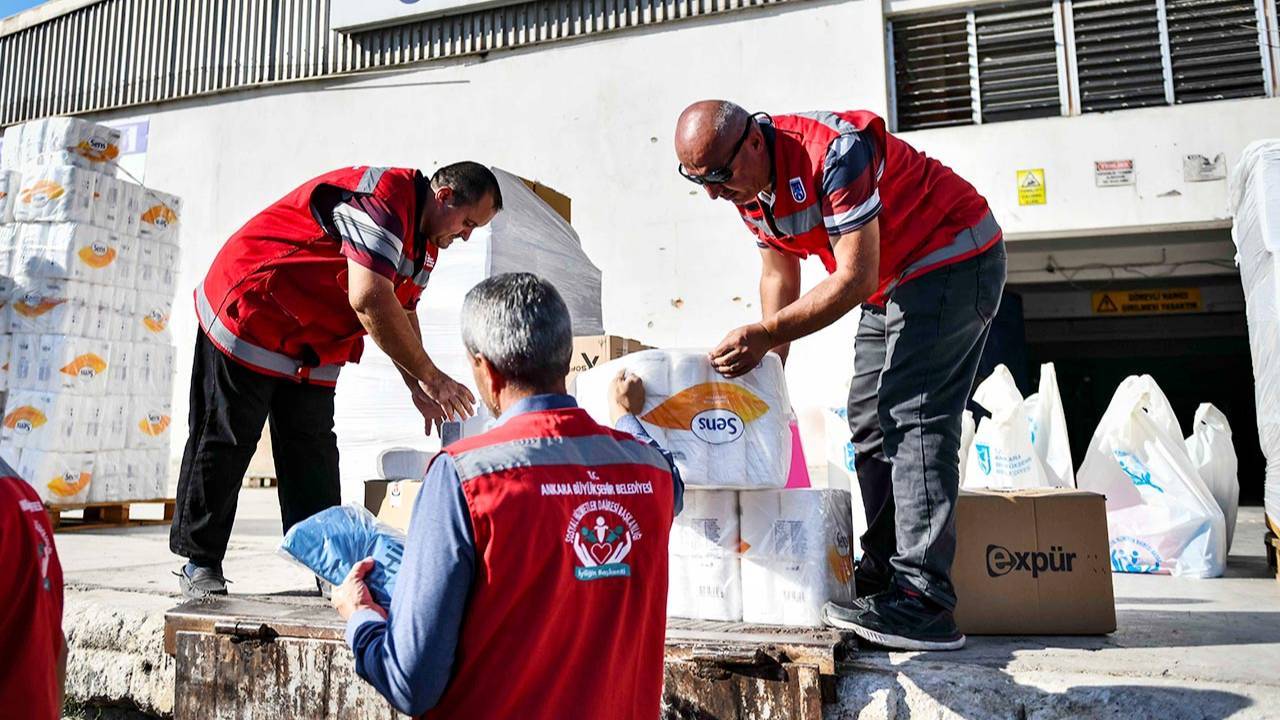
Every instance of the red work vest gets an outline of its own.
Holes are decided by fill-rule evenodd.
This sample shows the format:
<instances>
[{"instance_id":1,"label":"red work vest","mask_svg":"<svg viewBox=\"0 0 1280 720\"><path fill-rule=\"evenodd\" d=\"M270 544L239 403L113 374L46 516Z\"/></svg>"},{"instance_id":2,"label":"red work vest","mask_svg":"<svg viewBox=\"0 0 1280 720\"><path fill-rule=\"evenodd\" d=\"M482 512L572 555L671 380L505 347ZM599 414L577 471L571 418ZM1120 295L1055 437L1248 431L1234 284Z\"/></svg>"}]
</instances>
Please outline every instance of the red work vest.
<instances>
[{"instance_id":1,"label":"red work vest","mask_svg":"<svg viewBox=\"0 0 1280 720\"><path fill-rule=\"evenodd\" d=\"M825 227L822 208L824 163L830 144L836 137L858 131L873 144L874 163L878 166L880 251L878 289L869 301L880 306L897 285L938 267L968 259L993 246L1002 236L984 198L966 181L941 163L887 132L883 119L867 111L798 113L773 117L774 203L771 211L758 200L737 207L744 221L760 240L778 251L799 257L818 256L829 273L837 268L830 239Z\"/></svg>"},{"instance_id":2,"label":"red work vest","mask_svg":"<svg viewBox=\"0 0 1280 720\"><path fill-rule=\"evenodd\" d=\"M265 374L333 386L336 382L341 364L360 360L365 330L348 300L347 258L341 253L341 243L315 217L312 204L318 193L348 192L379 197L397 214L405 234L406 255L415 258L414 271L406 275L396 274L396 297L408 308L419 298L439 250L417 233L418 201L416 184L419 172L412 169L355 166L328 173L308 181L251 219L226 242L194 295L199 324L214 345L236 361Z\"/></svg>"},{"instance_id":3,"label":"red work vest","mask_svg":"<svg viewBox=\"0 0 1280 720\"><path fill-rule=\"evenodd\" d=\"M453 675L439 704L425 718L518 718L522 720L592 718L651 720L658 717L662 685L668 573L667 546L673 515L673 483L670 467L659 452L629 435L600 426L579 408L524 413L482 435L446 447L461 479L475 541L476 571L461 629Z\"/></svg>"}]
</instances>

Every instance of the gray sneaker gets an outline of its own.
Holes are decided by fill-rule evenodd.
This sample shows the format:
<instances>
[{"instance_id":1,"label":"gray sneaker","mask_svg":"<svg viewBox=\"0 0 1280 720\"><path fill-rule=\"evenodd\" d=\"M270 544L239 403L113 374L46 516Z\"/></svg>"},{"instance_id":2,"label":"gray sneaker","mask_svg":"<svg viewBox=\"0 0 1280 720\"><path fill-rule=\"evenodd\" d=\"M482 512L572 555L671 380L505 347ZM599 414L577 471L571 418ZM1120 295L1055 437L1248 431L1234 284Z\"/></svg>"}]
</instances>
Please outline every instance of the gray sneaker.
<instances>
[{"instance_id":1,"label":"gray sneaker","mask_svg":"<svg viewBox=\"0 0 1280 720\"><path fill-rule=\"evenodd\" d=\"M223 576L220 568L208 568L187 563L175 574L179 580L179 586L183 595L190 599L202 599L216 595L227 596L227 581Z\"/></svg>"}]
</instances>

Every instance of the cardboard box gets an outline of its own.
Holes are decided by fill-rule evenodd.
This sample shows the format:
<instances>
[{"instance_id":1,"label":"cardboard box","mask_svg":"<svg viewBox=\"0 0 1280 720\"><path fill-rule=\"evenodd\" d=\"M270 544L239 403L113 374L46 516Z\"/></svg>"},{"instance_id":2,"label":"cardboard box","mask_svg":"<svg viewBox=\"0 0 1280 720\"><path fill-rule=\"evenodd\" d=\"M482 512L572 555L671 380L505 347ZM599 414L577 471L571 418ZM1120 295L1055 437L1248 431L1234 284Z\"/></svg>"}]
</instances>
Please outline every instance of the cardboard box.
<instances>
[{"instance_id":1,"label":"cardboard box","mask_svg":"<svg viewBox=\"0 0 1280 720\"><path fill-rule=\"evenodd\" d=\"M967 634L1051 635L1102 634L1114 631L1116 626L1105 500L1101 494L1068 489L1040 489L1013 491L961 491L956 511L958 547L952 574L958 601L955 617L961 631Z\"/></svg>"},{"instance_id":2,"label":"cardboard box","mask_svg":"<svg viewBox=\"0 0 1280 720\"><path fill-rule=\"evenodd\" d=\"M571 199L557 191L536 181L522 178L520 179L541 199L566 221L571 224Z\"/></svg>"},{"instance_id":3,"label":"cardboard box","mask_svg":"<svg viewBox=\"0 0 1280 720\"><path fill-rule=\"evenodd\" d=\"M365 482L365 491L364 506L380 520L407 533L414 505L423 483L419 481L403 480L399 481L379 480L370 480Z\"/></svg>"},{"instance_id":4,"label":"cardboard box","mask_svg":"<svg viewBox=\"0 0 1280 720\"><path fill-rule=\"evenodd\" d=\"M594 367L598 364L618 358L628 354L652 348L632 339L611 335L575 336L573 344L573 353L571 358L570 371L566 377L566 385L572 393L574 379L578 374Z\"/></svg>"}]
</instances>

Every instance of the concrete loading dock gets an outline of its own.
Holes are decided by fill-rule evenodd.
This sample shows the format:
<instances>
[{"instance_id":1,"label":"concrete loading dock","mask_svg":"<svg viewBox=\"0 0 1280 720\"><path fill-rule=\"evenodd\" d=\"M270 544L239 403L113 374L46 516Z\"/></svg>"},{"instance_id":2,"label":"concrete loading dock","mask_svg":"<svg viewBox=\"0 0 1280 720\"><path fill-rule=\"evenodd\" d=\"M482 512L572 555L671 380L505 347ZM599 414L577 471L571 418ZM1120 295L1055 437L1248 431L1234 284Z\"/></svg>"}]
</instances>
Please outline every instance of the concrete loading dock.
<instances>
[{"instance_id":1,"label":"concrete loading dock","mask_svg":"<svg viewBox=\"0 0 1280 720\"><path fill-rule=\"evenodd\" d=\"M1204 581L1116 574L1117 632L1104 637L974 637L966 650L941 655L863 651L845 659L834 687L836 702L823 707L823 718L1084 718L1269 718L1280 701L1280 684L1273 669L1280 665L1280 584L1263 556L1261 508L1243 507L1226 578ZM164 614L181 601L172 593L171 560L163 542L163 529L143 528L58 536L68 587L66 626L73 660L68 675L68 699L82 710L70 718L171 718L175 707L175 660L164 652ZM278 594L281 602L315 602L312 577L276 556L279 528L274 489L244 490L227 573L240 580L231 590L242 595Z\"/></svg>"}]
</instances>

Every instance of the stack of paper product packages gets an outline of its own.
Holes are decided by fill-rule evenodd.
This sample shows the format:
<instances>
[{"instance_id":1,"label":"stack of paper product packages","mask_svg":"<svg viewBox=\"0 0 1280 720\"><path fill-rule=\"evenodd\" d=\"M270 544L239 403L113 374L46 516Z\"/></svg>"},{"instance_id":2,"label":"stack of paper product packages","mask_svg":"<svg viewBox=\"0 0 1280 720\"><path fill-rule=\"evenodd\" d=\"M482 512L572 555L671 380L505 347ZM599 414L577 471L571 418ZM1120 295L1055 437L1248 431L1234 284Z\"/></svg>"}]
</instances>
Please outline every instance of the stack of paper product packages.
<instances>
[{"instance_id":1,"label":"stack of paper product packages","mask_svg":"<svg viewBox=\"0 0 1280 720\"><path fill-rule=\"evenodd\" d=\"M168 327L179 263L180 198L116 177L120 132L78 119L55 117L9 127L0 146L0 304L0 394L4 394L0 455L52 506L162 498L166 495L175 354Z\"/></svg>"},{"instance_id":2,"label":"stack of paper product packages","mask_svg":"<svg viewBox=\"0 0 1280 720\"><path fill-rule=\"evenodd\" d=\"M609 423L609 384L625 368L643 379L647 399L639 420L651 437L672 454L686 486L683 511L674 521L670 539L668 616L694 619L802 626L821 626L823 605L829 601L850 602L854 599L851 502L849 490L786 488L792 448L790 403L780 358L770 353L758 367L740 378L727 379L714 372L705 351L647 350L607 362L577 376L577 402L599 422Z\"/></svg>"}]
</instances>

